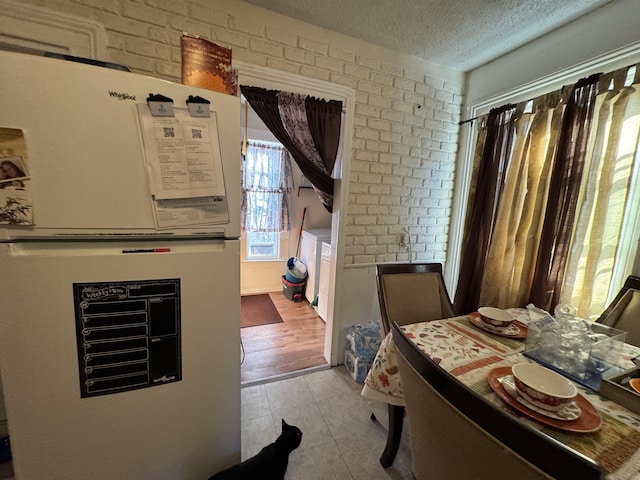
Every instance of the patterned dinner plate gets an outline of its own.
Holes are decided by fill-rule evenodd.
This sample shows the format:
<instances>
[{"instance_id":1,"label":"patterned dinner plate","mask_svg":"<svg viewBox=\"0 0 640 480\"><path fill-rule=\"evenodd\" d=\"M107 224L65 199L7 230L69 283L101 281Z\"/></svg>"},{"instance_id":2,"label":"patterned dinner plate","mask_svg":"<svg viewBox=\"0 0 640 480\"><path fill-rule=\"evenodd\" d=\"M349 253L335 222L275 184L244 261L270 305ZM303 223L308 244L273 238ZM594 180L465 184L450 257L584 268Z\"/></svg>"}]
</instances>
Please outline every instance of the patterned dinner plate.
<instances>
[{"instance_id":1,"label":"patterned dinner plate","mask_svg":"<svg viewBox=\"0 0 640 480\"><path fill-rule=\"evenodd\" d=\"M500 380L505 389L512 397L525 406L537 412L552 418L555 418L561 420L576 420L581 414L580 408L575 401L570 402L562 408L556 411L548 410L532 403L519 392L514 381L513 375L507 375Z\"/></svg>"},{"instance_id":2,"label":"patterned dinner plate","mask_svg":"<svg viewBox=\"0 0 640 480\"><path fill-rule=\"evenodd\" d=\"M527 337L528 327L517 320L514 320L510 327L504 331L500 331L491 329L484 324L480 318L480 314L478 312L474 312L468 315L469 321L478 328L488 333L500 336L517 339L523 339Z\"/></svg>"},{"instance_id":3,"label":"patterned dinner plate","mask_svg":"<svg viewBox=\"0 0 640 480\"><path fill-rule=\"evenodd\" d=\"M602 424L602 419L597 409L582 395L578 394L575 401L581 412L580 416L574 420L556 419L537 412L527 407L512 397L506 390L501 381L501 379L512 374L511 367L498 367L491 370L488 374L487 379L490 386L495 393L506 403L514 409L530 418L559 430L578 433L586 433L598 431Z\"/></svg>"}]
</instances>

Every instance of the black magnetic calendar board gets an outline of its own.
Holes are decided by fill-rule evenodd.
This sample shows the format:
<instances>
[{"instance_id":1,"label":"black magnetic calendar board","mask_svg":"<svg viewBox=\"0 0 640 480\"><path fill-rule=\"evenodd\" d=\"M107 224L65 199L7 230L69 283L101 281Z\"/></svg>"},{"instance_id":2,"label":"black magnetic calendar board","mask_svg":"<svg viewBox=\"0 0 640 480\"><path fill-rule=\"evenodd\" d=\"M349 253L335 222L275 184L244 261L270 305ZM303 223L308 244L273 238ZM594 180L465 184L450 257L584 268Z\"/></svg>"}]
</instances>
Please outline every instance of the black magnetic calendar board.
<instances>
[{"instance_id":1,"label":"black magnetic calendar board","mask_svg":"<svg viewBox=\"0 0 640 480\"><path fill-rule=\"evenodd\" d=\"M180 291L180 278L152 280L73 284L81 398L103 395L164 384L181 380Z\"/></svg>"}]
</instances>

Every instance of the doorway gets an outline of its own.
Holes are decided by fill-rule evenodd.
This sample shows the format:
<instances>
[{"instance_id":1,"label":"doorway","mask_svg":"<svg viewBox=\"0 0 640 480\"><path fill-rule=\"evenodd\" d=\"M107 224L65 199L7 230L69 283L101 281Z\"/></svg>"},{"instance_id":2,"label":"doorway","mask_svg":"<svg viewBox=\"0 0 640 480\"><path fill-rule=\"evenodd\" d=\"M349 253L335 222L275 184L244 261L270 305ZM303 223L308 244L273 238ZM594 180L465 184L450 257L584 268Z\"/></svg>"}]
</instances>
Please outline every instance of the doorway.
<instances>
[{"instance_id":1,"label":"doorway","mask_svg":"<svg viewBox=\"0 0 640 480\"><path fill-rule=\"evenodd\" d=\"M350 169L351 142L353 134L353 108L355 101L355 93L352 88L260 66L234 61L234 66L238 68L238 81L240 85L245 84L265 88L311 95L321 98L339 100L343 102L343 117L340 149L333 176L335 180L333 213L331 215L331 252L328 264L329 275L327 305L324 346L324 357L330 366L337 366L339 356L339 337L343 330L341 324L335 324L334 320L340 316L334 313L340 311L343 301L341 294L342 275L344 264L341 253L345 247L344 242L346 223L346 206L348 202L348 182L340 181Z\"/></svg>"},{"instance_id":2,"label":"doorway","mask_svg":"<svg viewBox=\"0 0 640 480\"><path fill-rule=\"evenodd\" d=\"M330 233L322 238L329 243L332 219L313 190L304 187L310 184L294 161L290 159L293 191L287 194L288 215L290 226L288 230L277 234L267 233L268 240L258 234L259 243L255 243L247 232L242 232L241 249L241 310L242 314L241 329L242 348L241 377L243 384L266 381L270 379L306 372L308 368L329 367L324 355L326 327L318 308L317 294L320 265L310 261L311 257L315 258L316 242L310 245L309 234L319 230ZM276 162L281 160L280 155L270 155L275 149L284 148L277 140L247 102L243 98L241 116L243 134L247 140L247 159L265 150L264 158ZM285 297L282 277L286 271L287 260L292 257L300 258L307 266L307 281L295 299ZM274 308L280 321L271 322ZM263 207L275 206L275 202L265 201ZM268 170L260 176L270 178ZM323 310L322 317L327 318Z\"/></svg>"}]
</instances>

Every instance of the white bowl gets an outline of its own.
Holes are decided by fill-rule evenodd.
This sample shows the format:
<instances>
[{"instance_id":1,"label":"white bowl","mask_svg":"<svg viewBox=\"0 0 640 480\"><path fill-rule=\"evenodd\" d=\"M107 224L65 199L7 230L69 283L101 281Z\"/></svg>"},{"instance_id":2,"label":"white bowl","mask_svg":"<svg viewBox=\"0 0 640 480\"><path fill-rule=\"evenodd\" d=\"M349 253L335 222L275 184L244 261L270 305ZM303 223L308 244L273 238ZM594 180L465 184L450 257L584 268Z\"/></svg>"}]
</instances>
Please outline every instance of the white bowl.
<instances>
[{"instance_id":1,"label":"white bowl","mask_svg":"<svg viewBox=\"0 0 640 480\"><path fill-rule=\"evenodd\" d=\"M513 323L514 319L512 315L506 311L495 307L480 307L478 311L481 321L490 328L500 330L505 330Z\"/></svg>"},{"instance_id":2,"label":"white bowl","mask_svg":"<svg viewBox=\"0 0 640 480\"><path fill-rule=\"evenodd\" d=\"M519 393L528 401L541 408L552 411L558 411L574 400L577 394L577 389L572 382L560 374L540 365L528 363L519 363L512 367L514 382Z\"/></svg>"}]
</instances>

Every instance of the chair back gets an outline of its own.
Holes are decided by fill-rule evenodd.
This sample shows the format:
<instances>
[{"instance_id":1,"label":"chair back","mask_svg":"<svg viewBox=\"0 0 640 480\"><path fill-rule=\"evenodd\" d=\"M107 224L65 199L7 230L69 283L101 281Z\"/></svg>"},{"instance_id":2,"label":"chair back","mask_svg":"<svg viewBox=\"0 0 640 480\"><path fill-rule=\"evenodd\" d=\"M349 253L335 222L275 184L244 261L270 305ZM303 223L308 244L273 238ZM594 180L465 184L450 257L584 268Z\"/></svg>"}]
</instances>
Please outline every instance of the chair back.
<instances>
[{"instance_id":1,"label":"chair back","mask_svg":"<svg viewBox=\"0 0 640 480\"><path fill-rule=\"evenodd\" d=\"M552 478L497 441L481 429L442 397L430 384L425 381L403 355L398 353L398 362L411 436L411 447L414 477L418 480L428 479L449 480L484 478L495 480L539 480Z\"/></svg>"},{"instance_id":2,"label":"chair back","mask_svg":"<svg viewBox=\"0 0 640 480\"><path fill-rule=\"evenodd\" d=\"M442 265L438 263L404 263L402 264L377 264L377 283L383 330L385 335L389 332L393 322L403 325L424 321L455 317L454 309L444 283L442 272Z\"/></svg>"},{"instance_id":3,"label":"chair back","mask_svg":"<svg viewBox=\"0 0 640 480\"><path fill-rule=\"evenodd\" d=\"M596 322L619 329L627 332L626 338L625 342L636 346L640 346L640 277L634 276L629 276L624 285L616 297Z\"/></svg>"}]
</instances>

